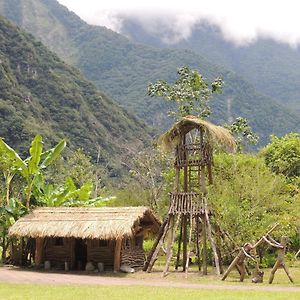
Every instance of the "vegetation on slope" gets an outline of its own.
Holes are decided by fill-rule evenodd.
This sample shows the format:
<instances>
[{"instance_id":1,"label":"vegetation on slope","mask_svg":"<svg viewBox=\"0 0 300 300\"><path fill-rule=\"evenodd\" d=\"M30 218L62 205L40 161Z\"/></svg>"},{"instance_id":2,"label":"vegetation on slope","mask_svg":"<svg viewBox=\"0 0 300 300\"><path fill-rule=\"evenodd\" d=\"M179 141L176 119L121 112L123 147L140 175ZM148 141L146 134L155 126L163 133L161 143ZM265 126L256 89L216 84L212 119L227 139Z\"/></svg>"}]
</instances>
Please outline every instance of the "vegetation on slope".
<instances>
[{"instance_id":1,"label":"vegetation on slope","mask_svg":"<svg viewBox=\"0 0 300 300\"><path fill-rule=\"evenodd\" d=\"M0 17L0 75L0 135L19 152L23 154L28 147L27 142L37 133L42 134L47 144L53 143L61 138L66 138L71 150L83 148L86 152L95 157L100 146L100 160L107 162L124 152L123 145L134 144L138 146L150 139L149 132L145 125L114 103L81 75L75 68L68 66L39 42Z\"/></svg>"},{"instance_id":2,"label":"vegetation on slope","mask_svg":"<svg viewBox=\"0 0 300 300\"><path fill-rule=\"evenodd\" d=\"M111 95L121 104L151 125L165 129L169 126L170 122L166 122L165 112L169 107L158 99L150 98L146 95L147 86L149 82L153 82L160 78L164 78L168 81L173 81L177 68L186 65L198 70L210 80L214 77L219 75L223 77L225 82L223 93L215 101L213 105L214 115L213 119L217 123L223 123L238 116L247 117L252 127L261 137L261 143L266 142L270 134L282 135L290 131L298 131L300 122L300 117L264 95L259 93L247 82L232 72L213 64L201 56L189 50L163 49L158 49L134 43L128 39L103 27L92 26L87 24L74 14L69 11L55 0L46 0L42 2L35 0L20 0L8 1L0 0L0 13L4 14L35 35L68 61L79 67L86 76Z\"/></svg>"}]
</instances>

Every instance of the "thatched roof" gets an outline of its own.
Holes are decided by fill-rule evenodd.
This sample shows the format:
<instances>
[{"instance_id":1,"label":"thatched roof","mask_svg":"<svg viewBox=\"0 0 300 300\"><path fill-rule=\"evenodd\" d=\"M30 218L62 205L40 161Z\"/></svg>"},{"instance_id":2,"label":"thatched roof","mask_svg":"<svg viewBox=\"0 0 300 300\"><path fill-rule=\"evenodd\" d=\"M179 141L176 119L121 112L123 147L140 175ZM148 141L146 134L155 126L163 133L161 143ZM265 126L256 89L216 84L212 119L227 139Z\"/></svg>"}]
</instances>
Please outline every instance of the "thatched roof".
<instances>
[{"instance_id":1,"label":"thatched roof","mask_svg":"<svg viewBox=\"0 0 300 300\"><path fill-rule=\"evenodd\" d=\"M181 137L192 130L196 128L202 128L210 140L211 144L217 144L224 148L228 151L233 152L236 150L236 143L234 138L231 134L229 130L223 127L215 125L207 121L198 118L193 116L188 116L181 119L181 120L174 124L172 128L159 137L158 144L161 149L165 151L171 151L175 146L179 144Z\"/></svg>"},{"instance_id":2,"label":"thatched roof","mask_svg":"<svg viewBox=\"0 0 300 300\"><path fill-rule=\"evenodd\" d=\"M27 215L19 219L9 230L9 234L13 236L24 236L36 238L39 237L70 237L88 239L114 239L122 237L129 237L140 232L147 230L154 233L158 231L160 223L149 208L145 207L111 207L93 208L71 207L50 207L48 208L37 208Z\"/></svg>"}]
</instances>

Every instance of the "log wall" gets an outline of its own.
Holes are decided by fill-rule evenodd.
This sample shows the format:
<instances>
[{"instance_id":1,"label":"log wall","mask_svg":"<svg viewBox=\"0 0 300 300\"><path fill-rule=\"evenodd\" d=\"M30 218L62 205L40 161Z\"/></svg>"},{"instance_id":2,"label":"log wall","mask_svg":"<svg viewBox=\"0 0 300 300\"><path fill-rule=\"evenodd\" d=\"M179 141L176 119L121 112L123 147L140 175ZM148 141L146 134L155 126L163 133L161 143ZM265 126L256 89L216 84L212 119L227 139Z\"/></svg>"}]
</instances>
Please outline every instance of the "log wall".
<instances>
[{"instance_id":1,"label":"log wall","mask_svg":"<svg viewBox=\"0 0 300 300\"><path fill-rule=\"evenodd\" d=\"M74 266L74 261L75 257L74 250L74 239L70 238L63 238L62 241L62 245L56 245L55 241L57 240L54 238L47 238L45 239L44 250L44 261L48 261L47 260L51 262L51 266L64 269L64 263L67 262L72 269Z\"/></svg>"},{"instance_id":2,"label":"log wall","mask_svg":"<svg viewBox=\"0 0 300 300\"><path fill-rule=\"evenodd\" d=\"M101 244L100 240L88 240L87 243L87 261L90 261L96 264L100 262L104 263L104 265L105 269L110 268L112 268L114 264L114 254L115 242L114 240L106 241L107 243L106 247L103 241Z\"/></svg>"},{"instance_id":3,"label":"log wall","mask_svg":"<svg viewBox=\"0 0 300 300\"><path fill-rule=\"evenodd\" d=\"M143 238L144 237L141 236L130 239L124 239L122 243L121 254L121 265L127 265L133 268L143 268L145 263L145 253L143 247Z\"/></svg>"}]
</instances>

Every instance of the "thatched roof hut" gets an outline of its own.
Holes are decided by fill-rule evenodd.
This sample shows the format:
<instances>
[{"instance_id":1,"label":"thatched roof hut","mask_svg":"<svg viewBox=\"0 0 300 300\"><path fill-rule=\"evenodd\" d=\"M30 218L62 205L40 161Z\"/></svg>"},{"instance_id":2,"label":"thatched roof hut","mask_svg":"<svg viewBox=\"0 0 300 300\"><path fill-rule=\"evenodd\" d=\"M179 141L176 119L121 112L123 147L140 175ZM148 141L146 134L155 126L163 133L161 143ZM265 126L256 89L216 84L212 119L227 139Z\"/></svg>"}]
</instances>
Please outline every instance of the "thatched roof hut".
<instances>
[{"instance_id":1,"label":"thatched roof hut","mask_svg":"<svg viewBox=\"0 0 300 300\"><path fill-rule=\"evenodd\" d=\"M229 130L221 126L218 126L194 116L188 116L183 118L172 126L167 132L159 137L158 144L162 150L166 151L170 151L173 149L180 143L182 136L186 135L189 132L196 128L201 128L206 135L209 139L212 144L217 144L222 147L224 147L227 151L234 152L236 149L236 143L234 138L231 134Z\"/></svg>"},{"instance_id":2,"label":"thatched roof hut","mask_svg":"<svg viewBox=\"0 0 300 300\"><path fill-rule=\"evenodd\" d=\"M25 236L34 238L41 237L63 237L68 238L72 237L86 239L116 239L122 237L132 237L140 229L142 224L146 222L152 222L152 226L149 228L154 234L159 228L159 222L150 209L146 207L110 207L94 208L72 207L45 207L43 208L37 208L27 215L19 219L9 230L9 234L15 236Z\"/></svg>"},{"instance_id":3,"label":"thatched roof hut","mask_svg":"<svg viewBox=\"0 0 300 300\"><path fill-rule=\"evenodd\" d=\"M93 208L71 207L53 207L49 208L37 208L27 215L19 219L9 230L10 236L25 237L32 238L35 242L36 247L35 251L36 255L35 259L37 266L47 260L57 264L68 262L72 269L78 269L87 262L103 262L107 266L113 266L117 271L122 263L136 267L142 267L144 262L143 238L150 233L155 234L159 229L160 223L149 208L145 207L111 207ZM81 261L80 267L77 267L78 261Z\"/></svg>"}]
</instances>

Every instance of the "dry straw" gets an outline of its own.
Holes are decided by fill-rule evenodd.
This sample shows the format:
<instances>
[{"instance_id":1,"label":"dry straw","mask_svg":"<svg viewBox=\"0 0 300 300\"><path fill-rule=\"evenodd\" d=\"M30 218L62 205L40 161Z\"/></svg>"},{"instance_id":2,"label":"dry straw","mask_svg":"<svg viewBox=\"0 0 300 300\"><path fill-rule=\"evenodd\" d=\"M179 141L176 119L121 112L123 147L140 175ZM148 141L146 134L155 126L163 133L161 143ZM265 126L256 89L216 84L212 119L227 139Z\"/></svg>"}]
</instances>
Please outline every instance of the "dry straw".
<instances>
[{"instance_id":1,"label":"dry straw","mask_svg":"<svg viewBox=\"0 0 300 300\"><path fill-rule=\"evenodd\" d=\"M156 232L160 226L160 222L155 217L150 209L146 207L112 207L92 208L70 207L52 207L50 208L37 208L27 215L19 219L9 230L9 235L22 237L23 236L35 238L40 237L70 237L86 239L116 239L122 237L132 237L135 229L141 226L140 221L145 220L154 224L150 229L152 232Z\"/></svg>"},{"instance_id":2,"label":"dry straw","mask_svg":"<svg viewBox=\"0 0 300 300\"><path fill-rule=\"evenodd\" d=\"M235 152L236 148L236 143L234 138L231 134L229 130L223 127L215 125L207 121L198 118L193 116L188 116L183 118L179 121L169 130L159 137L158 143L159 147L164 151L168 152L173 150L175 146L179 144L181 136L187 133L196 128L201 128L206 135L209 139L212 145L216 145L220 146L224 148L230 152Z\"/></svg>"}]
</instances>

